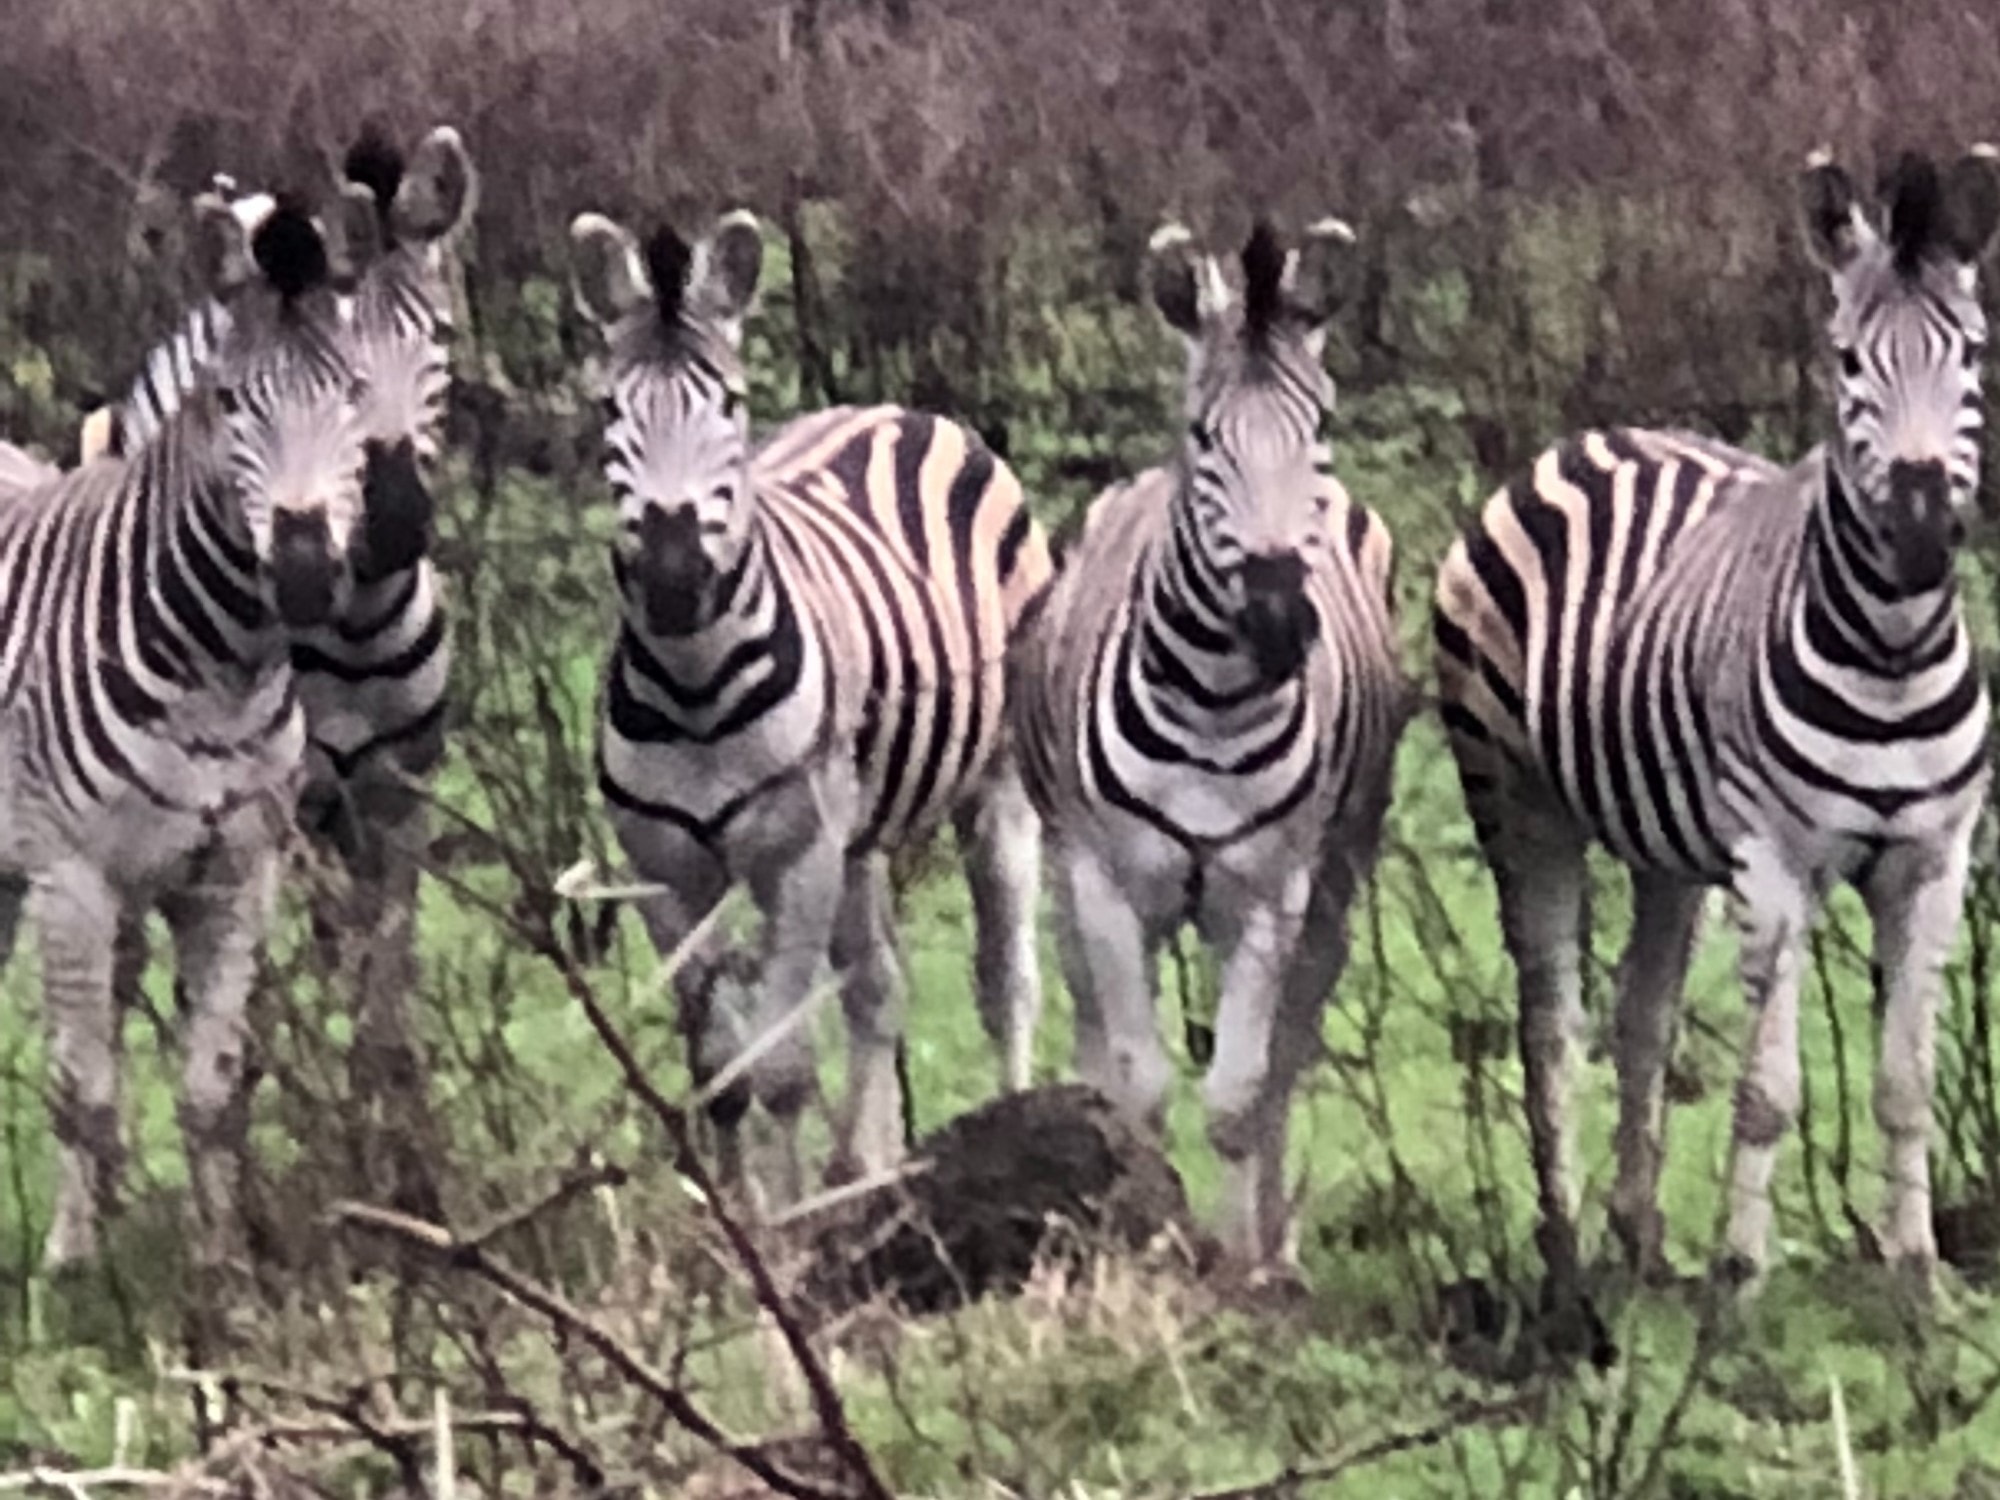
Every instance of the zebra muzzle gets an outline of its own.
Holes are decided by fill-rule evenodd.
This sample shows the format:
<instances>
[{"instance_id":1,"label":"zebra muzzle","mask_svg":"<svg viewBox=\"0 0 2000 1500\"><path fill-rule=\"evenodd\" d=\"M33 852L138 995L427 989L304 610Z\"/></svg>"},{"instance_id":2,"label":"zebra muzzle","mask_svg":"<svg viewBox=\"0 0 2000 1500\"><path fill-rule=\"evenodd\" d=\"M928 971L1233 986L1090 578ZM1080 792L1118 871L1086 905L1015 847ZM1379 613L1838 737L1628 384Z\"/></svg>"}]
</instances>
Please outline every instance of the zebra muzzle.
<instances>
[{"instance_id":1,"label":"zebra muzzle","mask_svg":"<svg viewBox=\"0 0 2000 1500\"><path fill-rule=\"evenodd\" d=\"M671 511L649 506L641 521L637 575L648 628L660 634L686 634L699 623L701 606L717 576L717 569L703 549L698 520L690 506Z\"/></svg>"},{"instance_id":2,"label":"zebra muzzle","mask_svg":"<svg viewBox=\"0 0 2000 1500\"><path fill-rule=\"evenodd\" d=\"M1890 555L1896 574L1896 582L1902 589L1924 593L1941 586L1951 571L1953 552L1963 538L1963 524L1951 502L1949 481L1942 463L1897 460L1888 467L1891 517Z\"/></svg>"},{"instance_id":3,"label":"zebra muzzle","mask_svg":"<svg viewBox=\"0 0 2000 1500\"><path fill-rule=\"evenodd\" d=\"M1240 573L1245 602L1240 631L1260 672L1273 681L1293 676L1301 669L1319 629L1319 615L1307 592L1307 569L1303 558L1295 552L1252 555L1244 560Z\"/></svg>"},{"instance_id":4,"label":"zebra muzzle","mask_svg":"<svg viewBox=\"0 0 2000 1500\"><path fill-rule=\"evenodd\" d=\"M336 598L338 565L334 555L326 519L322 514L279 511L273 516L273 541L270 568L276 611L284 624L295 629L323 624L332 612Z\"/></svg>"}]
</instances>

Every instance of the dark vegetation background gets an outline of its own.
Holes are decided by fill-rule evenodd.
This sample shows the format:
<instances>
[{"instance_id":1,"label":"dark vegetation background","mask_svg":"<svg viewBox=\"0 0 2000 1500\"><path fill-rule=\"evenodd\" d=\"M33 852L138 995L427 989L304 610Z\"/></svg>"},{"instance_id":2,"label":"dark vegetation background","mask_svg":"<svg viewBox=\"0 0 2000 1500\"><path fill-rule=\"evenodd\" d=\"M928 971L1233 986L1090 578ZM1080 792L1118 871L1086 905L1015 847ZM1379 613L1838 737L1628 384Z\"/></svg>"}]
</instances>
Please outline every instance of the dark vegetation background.
<instances>
[{"instance_id":1,"label":"dark vegetation background","mask_svg":"<svg viewBox=\"0 0 2000 1500\"><path fill-rule=\"evenodd\" d=\"M695 230L739 204L768 225L763 306L749 338L759 420L839 400L893 399L964 416L1017 465L1037 512L1059 528L1101 484L1159 458L1177 428L1179 351L1142 296L1140 253L1163 216L1233 246L1259 209L1295 226L1331 211L1359 231L1354 292L1330 339L1340 474L1391 523L1414 666L1434 563L1463 512L1564 428L1609 419L1690 425L1786 458L1820 437L1819 282L1798 253L1795 172L1823 144L1866 181L1906 146L1947 154L2000 132L2000 8L1935 0L1327 0L780 0L0 0L0 433L67 459L82 407L120 389L184 303L167 204L223 169L247 183L316 186L368 116L410 141L439 121L461 129L482 176L465 271L440 542L457 649L452 740L425 898L423 1022L446 1208L458 1227L500 1223L605 1155L635 1170L631 1185L572 1190L495 1241L772 1453L810 1424L769 1361L738 1275L537 946L571 954L669 1085L678 1054L633 923L614 944L551 888L582 851L605 857L587 766L596 676L611 615L589 331L566 296L565 227L583 208ZM2000 1495L2000 1319L1985 1288L2000 1246L2000 1092L1989 984L2000 888L1983 868L1952 986L1940 1099L1941 1228L1963 1277L1934 1322L1855 1291L1873 1197L1865 933L1850 903L1815 949L1805 1130L1781 1173L1787 1250L1807 1267L1743 1327L1671 1298L1620 1315L1617 1367L1554 1379L1504 1307L1533 1270L1505 961L1446 757L1427 722L1407 743L1394 824L1302 1134L1311 1308L1270 1321L1142 1266L892 1335L846 1328L835 1361L856 1429L905 1493L1176 1494L1370 1448L1435 1417L1395 1476L1413 1495L1830 1495L1855 1451L1871 1494ZM433 1390L474 1411L457 1463L486 1494L591 1491L591 1475L671 1493L735 1494L650 1398L510 1303L350 1248L317 1217L335 1195L368 1192L380 1123L344 1106L347 1028L291 912L273 948L257 1027L269 1267L234 1309L236 1377L205 1408L265 1436L304 1411L363 1446L355 1484L446 1493L417 1456ZM0 1461L184 1458L195 1435L179 1356L169 1018L135 1028L141 1199L107 1289L66 1301L32 1272L47 1201L42 1073L32 988L11 973L0 1011ZM918 1117L927 1129L991 1090L965 997L964 902L941 860L903 861ZM1667 1204L1684 1255L1706 1244L1741 1016L1725 950L1701 963L1675 1090L1688 1112ZM1606 879L1592 995L1602 1010L1623 895ZM1994 639L1987 552L1966 567L1981 635ZM1060 996L1040 1051L1044 1077L1067 1064ZM1608 1139L1608 1080L1587 1074L1598 1155Z\"/></svg>"}]
</instances>

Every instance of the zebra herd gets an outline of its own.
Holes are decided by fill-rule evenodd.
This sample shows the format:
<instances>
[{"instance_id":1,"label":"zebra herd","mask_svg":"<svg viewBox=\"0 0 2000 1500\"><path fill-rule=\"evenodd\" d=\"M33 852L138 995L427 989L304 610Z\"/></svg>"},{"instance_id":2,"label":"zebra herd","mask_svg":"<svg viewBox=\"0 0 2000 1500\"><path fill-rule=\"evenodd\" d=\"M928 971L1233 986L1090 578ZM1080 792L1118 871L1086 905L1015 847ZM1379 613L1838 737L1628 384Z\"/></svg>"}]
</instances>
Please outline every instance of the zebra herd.
<instances>
[{"instance_id":1,"label":"zebra herd","mask_svg":"<svg viewBox=\"0 0 2000 1500\"><path fill-rule=\"evenodd\" d=\"M1075 1068L1139 1123L1159 1129L1172 1074L1155 1016L1161 950L1188 923L1216 953L1222 990L1203 1099L1224 1172L1223 1245L1253 1266L1287 1256L1286 1117L1346 958L1348 906L1375 863L1398 743L1418 696L1397 655L1390 533L1334 476L1323 346L1354 235L1329 219L1288 243L1261 221L1235 256L1216 256L1170 225L1149 246L1152 300L1187 345L1185 428L1168 461L1102 494L1059 567L1009 467L960 423L891 406L817 411L753 439L740 348L764 258L757 221L731 213L695 243L584 213L570 228L574 297L608 348L604 474L620 511L611 564L621 608L602 683L597 780L652 942L673 957L684 1034L732 1175L787 1203L805 1191L797 1128L818 1087L803 1008L832 969L852 1049L831 1174L873 1178L901 1156L904 981L889 911L887 859L948 822L957 828L976 916L976 995L1004 1088L1024 1087L1041 1004L1035 928L1044 866L1076 1027ZM1565 438L1486 504L1440 567L1433 616L1438 702L1518 971L1520 1040L1545 1265L1558 1282L1581 1271L1568 1094L1580 1024L1585 850L1600 842L1633 870L1636 920L1618 976L1613 1047L1621 1094L1610 1222L1630 1262L1661 1263L1662 1079L1706 889L1734 896L1752 1024L1736 1098L1725 1263L1754 1275L1767 1261L1774 1151L1798 1111L1801 948L1828 889L1851 881L1870 907L1884 1039L1875 1099L1888 1153L1885 1249L1909 1267L1934 1260L1927 1158L1937 1006L1987 784L1987 700L1954 587L1953 558L1977 490L1984 335L1975 271L2000 226L2000 157L1980 147L1945 169L1906 155L1867 205L1840 167L1815 158L1802 179L1808 245L1832 284L1833 436L1790 470L1691 433L1615 428ZM90 1260L119 1182L118 1013L143 915L158 909L173 935L185 1022L182 1101L198 1259L232 1254L245 1130L246 1003L289 825L331 846L365 893L333 926L364 969L386 922L408 938L428 775L442 756L447 660L428 493L447 375L449 249L476 196L464 144L440 127L408 156L366 134L319 219L296 197L205 193L191 207L206 299L149 363L123 405L86 425L85 462L65 475L0 445L0 926L31 896L41 946L59 1169L49 1264ZM762 917L750 950L704 918L740 882ZM406 1052L408 1019L378 973L353 991ZM736 1142L753 1106L774 1124L775 1169L751 1172Z\"/></svg>"}]
</instances>

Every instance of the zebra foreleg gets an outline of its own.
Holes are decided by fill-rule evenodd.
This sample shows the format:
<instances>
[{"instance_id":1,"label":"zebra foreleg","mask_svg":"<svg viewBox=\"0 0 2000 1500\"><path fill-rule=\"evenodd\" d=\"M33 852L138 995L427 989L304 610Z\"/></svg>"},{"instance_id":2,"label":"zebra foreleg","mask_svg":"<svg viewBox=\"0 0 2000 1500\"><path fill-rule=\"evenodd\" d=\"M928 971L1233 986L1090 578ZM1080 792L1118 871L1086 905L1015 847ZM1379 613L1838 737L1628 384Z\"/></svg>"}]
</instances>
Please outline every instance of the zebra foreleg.
<instances>
[{"instance_id":1,"label":"zebra foreleg","mask_svg":"<svg viewBox=\"0 0 2000 1500\"><path fill-rule=\"evenodd\" d=\"M907 1006L907 987L891 922L886 863L879 854L850 860L842 905L832 938L832 960L840 972L841 996L849 1043L848 1092L830 1177L837 1181L858 1180L888 1170L903 1154L903 1100L896 1062Z\"/></svg>"},{"instance_id":2,"label":"zebra foreleg","mask_svg":"<svg viewBox=\"0 0 2000 1500\"><path fill-rule=\"evenodd\" d=\"M1259 1265L1281 1253L1285 1228L1283 1164L1290 1091L1302 1067L1324 989L1308 1001L1308 981L1298 971L1300 939L1312 891L1311 871L1299 868L1276 897L1226 916L1219 944L1225 947L1216 1022L1216 1051L1202 1087L1210 1141L1222 1160L1224 1181L1221 1232L1226 1252L1244 1265Z\"/></svg>"},{"instance_id":3,"label":"zebra foreleg","mask_svg":"<svg viewBox=\"0 0 2000 1500\"><path fill-rule=\"evenodd\" d=\"M1055 915L1065 979L1074 1001L1076 1020L1075 1065L1080 1079L1103 1092L1130 1120L1161 1134L1174 1069L1158 1033L1156 939L1131 899L1090 848L1064 842L1055 849Z\"/></svg>"},{"instance_id":4,"label":"zebra foreleg","mask_svg":"<svg viewBox=\"0 0 2000 1500\"><path fill-rule=\"evenodd\" d=\"M99 871L77 861L50 870L37 879L35 898L52 1075L57 1177L53 1217L44 1247L44 1265L51 1271L94 1260L99 1253L101 1221L116 1211L124 1159L120 1115L122 1025L114 990L114 952L104 935L118 928L123 902Z\"/></svg>"},{"instance_id":5,"label":"zebra foreleg","mask_svg":"<svg viewBox=\"0 0 2000 1500\"><path fill-rule=\"evenodd\" d=\"M1003 752L970 803L960 808L954 819L963 854L976 925L976 991L980 1017L999 1058L1002 1089L1025 1090L1031 1079L1034 1040L1042 1004L1036 925L1042 829L1011 757Z\"/></svg>"},{"instance_id":6,"label":"zebra foreleg","mask_svg":"<svg viewBox=\"0 0 2000 1500\"><path fill-rule=\"evenodd\" d=\"M1664 1081L1688 967L1699 928L1707 890L1670 876L1634 872L1632 930L1619 967L1613 1045L1620 1101L1616 1140L1617 1176L1610 1203L1610 1223L1630 1266L1648 1278L1664 1270L1664 1222L1657 1202L1664 1155Z\"/></svg>"},{"instance_id":7,"label":"zebra foreleg","mask_svg":"<svg viewBox=\"0 0 2000 1500\"><path fill-rule=\"evenodd\" d=\"M846 884L845 819L812 822L813 836L792 858L751 876L752 895L764 916L763 943L756 983L743 1004L754 1020L749 1030L750 1045L759 1049L748 1071L753 1095L769 1115L776 1134L776 1169L762 1185L774 1210L798 1201L804 1191L799 1139L801 1115L819 1094L811 1023L795 1015L809 999L828 958ZM894 1042L886 1050L886 1067L893 1070Z\"/></svg>"},{"instance_id":8,"label":"zebra foreleg","mask_svg":"<svg viewBox=\"0 0 2000 1500\"><path fill-rule=\"evenodd\" d=\"M1741 937L1740 965L1746 1000L1753 1012L1735 1099L1724 1271L1731 1280L1755 1280L1765 1267L1772 1213L1770 1190L1778 1145L1798 1114L1802 1088L1798 1033L1803 954L1811 908L1811 890L1773 846L1759 842L1739 852L1735 890Z\"/></svg>"},{"instance_id":9,"label":"zebra foreleg","mask_svg":"<svg viewBox=\"0 0 2000 1500\"><path fill-rule=\"evenodd\" d=\"M209 1270L224 1265L245 1240L239 1192L246 1164L249 1108L244 1082L250 1038L247 1011L259 950L272 907L279 857L275 848L236 849L201 864L188 885L160 902L175 943L177 976L185 1019L184 1077L180 1116L192 1193L196 1265Z\"/></svg>"},{"instance_id":10,"label":"zebra foreleg","mask_svg":"<svg viewBox=\"0 0 2000 1500\"><path fill-rule=\"evenodd\" d=\"M1944 851L1918 846L1892 850L1882 859L1865 892L1875 931L1874 965L1882 1033L1873 1107L1884 1139L1887 1188L1881 1238L1885 1259L1927 1278L1937 1256L1928 1161L1935 1076L1936 1022L1942 968L1953 946L1961 918L1969 862L1970 824Z\"/></svg>"},{"instance_id":11,"label":"zebra foreleg","mask_svg":"<svg viewBox=\"0 0 2000 1500\"><path fill-rule=\"evenodd\" d=\"M689 1069L697 1088L704 1088L745 1046L748 1017L728 1008L733 994L718 994L718 977L728 946L727 934L713 927L706 940L687 955L673 979L678 1021L686 1049ZM641 871L661 887L634 902L651 941L663 962L676 951L703 916L721 899L727 886L723 870L699 850L694 858L676 863L674 880L659 882L658 865L639 864ZM713 1132L719 1178L727 1189L738 1192L744 1185L739 1126L750 1104L749 1084L740 1079L708 1100L705 1113Z\"/></svg>"},{"instance_id":12,"label":"zebra foreleg","mask_svg":"<svg viewBox=\"0 0 2000 1500\"><path fill-rule=\"evenodd\" d=\"M1584 843L1564 829L1546 826L1542 838L1501 831L1487 840L1487 852L1494 874L1505 941L1516 966L1518 987L1518 1034L1539 1210L1538 1241L1550 1290L1562 1298L1579 1290L1580 1260L1576 1225L1577 1191L1574 1169L1574 1127L1568 1102L1583 1019L1581 992L1582 921L1587 870Z\"/></svg>"}]
</instances>

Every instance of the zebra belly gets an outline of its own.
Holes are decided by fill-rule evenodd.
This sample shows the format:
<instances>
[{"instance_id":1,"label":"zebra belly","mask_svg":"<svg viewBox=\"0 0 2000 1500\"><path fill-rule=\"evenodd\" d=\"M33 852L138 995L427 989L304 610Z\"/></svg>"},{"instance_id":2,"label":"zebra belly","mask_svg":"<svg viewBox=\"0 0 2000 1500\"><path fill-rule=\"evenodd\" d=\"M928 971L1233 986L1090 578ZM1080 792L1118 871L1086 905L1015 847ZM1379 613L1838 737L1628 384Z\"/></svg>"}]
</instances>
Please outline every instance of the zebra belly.
<instances>
[{"instance_id":1,"label":"zebra belly","mask_svg":"<svg viewBox=\"0 0 2000 1500\"><path fill-rule=\"evenodd\" d=\"M118 887L137 891L168 884L191 862L223 849L271 847L283 839L296 803L303 757L303 726L295 712L288 726L257 753L223 760L181 759L176 774L163 774L165 757L151 757L142 770L154 776L153 787L173 801L170 807L130 784L107 784L96 798L73 803L56 794L45 782L26 777L17 756L8 756L7 780L0 790L0 867L31 874L77 858L106 874Z\"/></svg>"}]
</instances>

